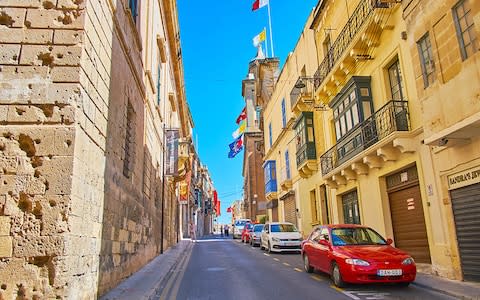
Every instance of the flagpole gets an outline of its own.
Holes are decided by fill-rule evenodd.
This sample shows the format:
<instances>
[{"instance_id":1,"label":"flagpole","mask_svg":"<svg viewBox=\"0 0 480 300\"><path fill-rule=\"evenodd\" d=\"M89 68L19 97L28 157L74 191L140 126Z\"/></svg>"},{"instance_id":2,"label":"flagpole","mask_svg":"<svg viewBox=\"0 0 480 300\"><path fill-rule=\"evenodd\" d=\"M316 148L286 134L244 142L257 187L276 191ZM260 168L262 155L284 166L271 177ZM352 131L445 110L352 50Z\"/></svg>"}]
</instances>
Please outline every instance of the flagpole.
<instances>
[{"instance_id":1,"label":"flagpole","mask_svg":"<svg viewBox=\"0 0 480 300\"><path fill-rule=\"evenodd\" d=\"M272 58L275 57L274 52L273 42L272 31L271 18L270 5L270 1L268 1L268 15L269 21L270 37L270 42L271 48Z\"/></svg>"},{"instance_id":2,"label":"flagpole","mask_svg":"<svg viewBox=\"0 0 480 300\"><path fill-rule=\"evenodd\" d=\"M265 39L265 44L266 50L265 54L268 59L268 39ZM265 30L265 27L264 28Z\"/></svg>"}]
</instances>

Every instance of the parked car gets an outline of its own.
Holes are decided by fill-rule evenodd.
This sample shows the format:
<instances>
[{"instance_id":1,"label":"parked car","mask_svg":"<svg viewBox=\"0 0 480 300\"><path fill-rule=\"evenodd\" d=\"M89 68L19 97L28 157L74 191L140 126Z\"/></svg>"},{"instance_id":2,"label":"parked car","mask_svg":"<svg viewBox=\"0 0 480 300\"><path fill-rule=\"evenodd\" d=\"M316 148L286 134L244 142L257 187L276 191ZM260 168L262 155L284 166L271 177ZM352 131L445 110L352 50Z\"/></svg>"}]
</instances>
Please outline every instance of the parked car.
<instances>
[{"instance_id":1,"label":"parked car","mask_svg":"<svg viewBox=\"0 0 480 300\"><path fill-rule=\"evenodd\" d=\"M296 251L300 252L301 250L302 237L294 224L286 222L273 222L271 223L266 223L262 231L261 236L260 246L262 250L265 249L269 252L276 251L274 252L292 251Z\"/></svg>"},{"instance_id":2,"label":"parked car","mask_svg":"<svg viewBox=\"0 0 480 300\"><path fill-rule=\"evenodd\" d=\"M260 240L262 231L264 227L264 224L257 224L253 226L253 230L250 233L250 239L249 241L251 246L255 247L256 245L260 245Z\"/></svg>"},{"instance_id":3,"label":"parked car","mask_svg":"<svg viewBox=\"0 0 480 300\"><path fill-rule=\"evenodd\" d=\"M244 243L249 243L250 239L250 232L253 230L254 224L250 223L246 223L243 230L242 229L241 240Z\"/></svg>"},{"instance_id":4,"label":"parked car","mask_svg":"<svg viewBox=\"0 0 480 300\"><path fill-rule=\"evenodd\" d=\"M385 239L373 229L367 226L347 224L339 225L325 225L316 227L309 236L302 244L302 255L305 271L309 273L315 269L330 274L335 286L342 287L347 283L379 283L386 282L407 286L416 279L416 266L413 258L405 252L392 246L392 239Z\"/></svg>"},{"instance_id":5,"label":"parked car","mask_svg":"<svg viewBox=\"0 0 480 300\"><path fill-rule=\"evenodd\" d=\"M240 238L245 225L248 223L252 222L251 221L250 219L236 219L233 225L233 239Z\"/></svg>"}]
</instances>

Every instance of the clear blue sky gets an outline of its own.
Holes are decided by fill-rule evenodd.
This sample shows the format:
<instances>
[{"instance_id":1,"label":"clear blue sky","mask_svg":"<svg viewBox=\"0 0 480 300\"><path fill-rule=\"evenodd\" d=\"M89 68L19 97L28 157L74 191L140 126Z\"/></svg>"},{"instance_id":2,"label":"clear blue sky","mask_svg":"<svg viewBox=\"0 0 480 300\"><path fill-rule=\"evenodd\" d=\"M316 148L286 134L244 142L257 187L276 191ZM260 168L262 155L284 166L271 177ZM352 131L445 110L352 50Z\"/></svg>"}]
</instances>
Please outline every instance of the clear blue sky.
<instances>
[{"instance_id":1,"label":"clear blue sky","mask_svg":"<svg viewBox=\"0 0 480 300\"><path fill-rule=\"evenodd\" d=\"M230 214L225 211L234 201L242 198L243 184L242 169L243 151L232 159L227 158L228 146L233 140L232 133L239 127L235 122L245 104L241 95L242 81L246 77L250 60L257 55L251 39L266 27L268 32L268 13L267 6L253 12L251 8L254 0L224 0L216 1L178 0L180 32L187 98L194 121L194 138L198 143L197 151L203 164L207 165L221 201L221 216L218 221L227 224L230 220ZM275 54L283 65L288 54L293 50L308 17L318 0L270 0L274 48Z\"/></svg>"}]
</instances>

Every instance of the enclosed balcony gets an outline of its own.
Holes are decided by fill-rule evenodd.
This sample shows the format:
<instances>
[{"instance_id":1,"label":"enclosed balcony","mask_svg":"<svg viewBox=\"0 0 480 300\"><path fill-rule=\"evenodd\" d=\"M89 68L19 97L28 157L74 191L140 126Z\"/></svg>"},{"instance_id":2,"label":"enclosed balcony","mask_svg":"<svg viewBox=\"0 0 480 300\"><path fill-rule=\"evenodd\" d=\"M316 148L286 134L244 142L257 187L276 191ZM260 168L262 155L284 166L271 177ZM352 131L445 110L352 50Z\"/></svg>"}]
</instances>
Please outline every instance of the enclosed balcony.
<instances>
[{"instance_id":1,"label":"enclosed balcony","mask_svg":"<svg viewBox=\"0 0 480 300\"><path fill-rule=\"evenodd\" d=\"M379 46L379 42L383 31L393 27L389 20L393 10L399 7L395 0L387 1L374 0L372 1L360 1L358 5L324 57L317 70L314 75L314 88L320 102L327 104L330 97L336 94L346 80L348 76L354 72L358 64L366 60L373 59L373 49Z\"/></svg>"},{"instance_id":2,"label":"enclosed balcony","mask_svg":"<svg viewBox=\"0 0 480 300\"><path fill-rule=\"evenodd\" d=\"M356 174L364 174L368 173L368 167L376 167L384 161L389 160L396 160L400 153L405 152L409 152L411 147L404 144L404 140L399 133L410 131L410 124L407 101L391 100L365 120L357 125L353 130L343 137L331 148L321 156L321 168L323 177L329 178L340 183L347 179L354 179Z\"/></svg>"},{"instance_id":3,"label":"enclosed balcony","mask_svg":"<svg viewBox=\"0 0 480 300\"><path fill-rule=\"evenodd\" d=\"M294 126L296 137L297 148L296 153L296 162L298 171L301 177L304 178L310 177L313 173L317 171L317 162L315 140L314 130L313 113L311 112L302 112L302 113L296 122Z\"/></svg>"},{"instance_id":4,"label":"enclosed balcony","mask_svg":"<svg viewBox=\"0 0 480 300\"><path fill-rule=\"evenodd\" d=\"M314 100L314 82L312 77L300 76L297 80L293 88L290 93L291 109L295 115L299 115L303 111L310 111L312 107Z\"/></svg>"},{"instance_id":5,"label":"enclosed balcony","mask_svg":"<svg viewBox=\"0 0 480 300\"><path fill-rule=\"evenodd\" d=\"M269 160L264 163L264 167L265 189L265 193L266 199L270 201L277 198L277 190L276 161L274 160Z\"/></svg>"}]
</instances>

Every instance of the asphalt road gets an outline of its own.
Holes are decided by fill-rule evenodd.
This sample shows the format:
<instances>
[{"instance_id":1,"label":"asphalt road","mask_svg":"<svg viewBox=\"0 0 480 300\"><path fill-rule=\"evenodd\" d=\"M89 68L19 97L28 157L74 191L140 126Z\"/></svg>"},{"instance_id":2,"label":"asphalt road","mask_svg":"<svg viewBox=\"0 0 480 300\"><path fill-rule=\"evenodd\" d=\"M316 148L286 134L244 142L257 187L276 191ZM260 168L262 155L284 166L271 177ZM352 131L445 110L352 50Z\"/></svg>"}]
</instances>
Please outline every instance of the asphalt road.
<instances>
[{"instance_id":1,"label":"asphalt road","mask_svg":"<svg viewBox=\"0 0 480 300\"><path fill-rule=\"evenodd\" d=\"M328 275L318 272L311 274L303 272L301 256L295 253L281 254L269 254L256 247L241 243L239 240L225 239L218 237L200 240L195 243L191 253L183 258L159 295L159 299L181 299L190 300L217 299L226 300L233 299L264 300L273 299L277 300L298 299L353 299L357 300L366 299L446 299L455 299L426 289L411 285L407 288L394 285L351 285L341 289L334 287Z\"/></svg>"}]
</instances>

